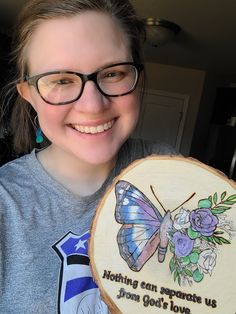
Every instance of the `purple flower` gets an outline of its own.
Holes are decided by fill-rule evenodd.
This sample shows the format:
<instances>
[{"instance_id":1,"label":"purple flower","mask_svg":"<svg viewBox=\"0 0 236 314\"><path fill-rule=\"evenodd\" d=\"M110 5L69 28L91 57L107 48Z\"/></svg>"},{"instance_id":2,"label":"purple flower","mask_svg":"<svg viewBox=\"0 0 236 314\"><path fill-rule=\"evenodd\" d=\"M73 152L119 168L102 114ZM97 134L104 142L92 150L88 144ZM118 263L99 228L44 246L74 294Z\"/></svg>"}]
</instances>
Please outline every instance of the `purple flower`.
<instances>
[{"instance_id":1,"label":"purple flower","mask_svg":"<svg viewBox=\"0 0 236 314\"><path fill-rule=\"evenodd\" d=\"M213 214L209 208L202 208L194 210L190 214L190 221L192 229L201 233L202 235L207 236L211 236L215 230L217 226L218 222L218 218Z\"/></svg>"},{"instance_id":2,"label":"purple flower","mask_svg":"<svg viewBox=\"0 0 236 314\"><path fill-rule=\"evenodd\" d=\"M175 255L178 257L182 257L186 256L190 254L193 248L194 242L194 240L190 239L187 235L182 233L179 231L178 231L174 233L172 240L175 246Z\"/></svg>"}]
</instances>

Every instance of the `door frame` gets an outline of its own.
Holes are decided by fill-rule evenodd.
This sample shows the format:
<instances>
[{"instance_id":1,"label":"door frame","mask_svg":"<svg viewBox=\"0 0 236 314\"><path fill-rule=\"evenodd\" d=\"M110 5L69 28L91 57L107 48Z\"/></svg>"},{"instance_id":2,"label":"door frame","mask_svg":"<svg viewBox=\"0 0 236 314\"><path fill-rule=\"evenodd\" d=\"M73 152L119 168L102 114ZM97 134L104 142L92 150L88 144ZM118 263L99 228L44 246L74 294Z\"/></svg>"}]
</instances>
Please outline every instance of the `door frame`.
<instances>
[{"instance_id":1,"label":"door frame","mask_svg":"<svg viewBox=\"0 0 236 314\"><path fill-rule=\"evenodd\" d=\"M143 99L144 99L146 95L155 95L170 98L175 98L181 100L183 104L178 131L178 133L176 137L176 141L175 148L178 153L180 150L182 140L184 131L184 128L186 120L189 103L190 97L189 95L170 92L168 91L150 89L146 89L144 93ZM143 121L145 112L145 108L144 104L141 104L140 117L137 129L137 134L140 138L143 124Z\"/></svg>"}]
</instances>

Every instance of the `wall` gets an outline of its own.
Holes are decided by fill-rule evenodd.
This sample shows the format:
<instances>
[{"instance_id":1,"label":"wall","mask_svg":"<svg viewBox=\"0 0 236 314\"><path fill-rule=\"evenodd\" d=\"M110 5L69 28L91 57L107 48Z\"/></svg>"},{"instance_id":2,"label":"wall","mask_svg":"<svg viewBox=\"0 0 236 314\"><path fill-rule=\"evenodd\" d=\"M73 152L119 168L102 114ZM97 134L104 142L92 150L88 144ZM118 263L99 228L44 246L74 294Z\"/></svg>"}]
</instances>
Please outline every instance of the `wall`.
<instances>
[{"instance_id":1,"label":"wall","mask_svg":"<svg viewBox=\"0 0 236 314\"><path fill-rule=\"evenodd\" d=\"M212 145L214 146L209 137L212 137L210 133L211 133L211 121L214 108L217 87L228 87L228 82L222 77L212 73L207 73L203 90L200 104L199 108L199 112L196 123L195 128L194 134L191 147L191 156L192 156L208 164L209 155L211 154Z\"/></svg>"},{"instance_id":2,"label":"wall","mask_svg":"<svg viewBox=\"0 0 236 314\"><path fill-rule=\"evenodd\" d=\"M11 42L9 37L5 35L0 33L0 79L0 104L2 101L2 97L4 97L4 95L2 93L2 88L6 85L8 81L10 76L9 65L9 58L10 60L9 54ZM3 138L3 130L1 124L1 120L0 122L0 139ZM0 109L0 118L1 116L1 107Z\"/></svg>"},{"instance_id":3,"label":"wall","mask_svg":"<svg viewBox=\"0 0 236 314\"><path fill-rule=\"evenodd\" d=\"M179 67L167 65L152 63L146 63L147 81L146 88L154 89L159 90L176 93L188 95L190 96L189 106L184 130L183 137L180 150L183 155L188 156L190 153L191 144L200 103L203 88L205 79L205 72L200 70L190 69Z\"/></svg>"},{"instance_id":4,"label":"wall","mask_svg":"<svg viewBox=\"0 0 236 314\"><path fill-rule=\"evenodd\" d=\"M212 116L214 109L216 97L216 92L217 88L228 87L236 87L236 83L232 83L236 79L231 77L220 74L212 73L208 72L206 76L204 87L201 100L193 138L191 148L190 155L208 164L211 157L214 152L217 139L218 135L218 130L212 123Z\"/></svg>"}]
</instances>

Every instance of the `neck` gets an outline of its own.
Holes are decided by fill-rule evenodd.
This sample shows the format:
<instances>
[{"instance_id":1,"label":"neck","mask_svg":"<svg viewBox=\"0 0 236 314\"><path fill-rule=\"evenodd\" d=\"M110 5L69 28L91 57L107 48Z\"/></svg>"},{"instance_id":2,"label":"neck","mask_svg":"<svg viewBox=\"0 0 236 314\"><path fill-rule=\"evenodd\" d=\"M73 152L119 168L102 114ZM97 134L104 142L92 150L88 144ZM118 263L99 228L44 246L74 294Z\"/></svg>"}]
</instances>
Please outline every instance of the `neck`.
<instances>
[{"instance_id":1,"label":"neck","mask_svg":"<svg viewBox=\"0 0 236 314\"><path fill-rule=\"evenodd\" d=\"M47 148L43 150L38 153L38 159L49 174L66 188L73 193L80 196L87 196L92 194L96 192L102 185L108 176L111 170L115 164L115 159L109 161L103 164L95 165L79 159L75 156L73 156L64 151L59 150L51 145Z\"/></svg>"}]
</instances>

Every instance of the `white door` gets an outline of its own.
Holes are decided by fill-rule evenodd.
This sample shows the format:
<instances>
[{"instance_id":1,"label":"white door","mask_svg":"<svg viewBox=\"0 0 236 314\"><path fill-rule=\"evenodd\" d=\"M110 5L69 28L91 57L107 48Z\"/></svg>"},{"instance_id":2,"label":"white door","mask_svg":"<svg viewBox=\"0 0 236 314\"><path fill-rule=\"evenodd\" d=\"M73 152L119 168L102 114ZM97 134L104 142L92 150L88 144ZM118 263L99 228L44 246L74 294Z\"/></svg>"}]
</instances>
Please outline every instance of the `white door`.
<instances>
[{"instance_id":1,"label":"white door","mask_svg":"<svg viewBox=\"0 0 236 314\"><path fill-rule=\"evenodd\" d=\"M184 125L188 106L189 96L185 95L166 92L154 90L147 90L144 97L139 124L134 134L134 137L139 137L145 139L157 141L161 141L169 144L175 148L178 152L180 149L181 141L183 133Z\"/></svg>"}]
</instances>

